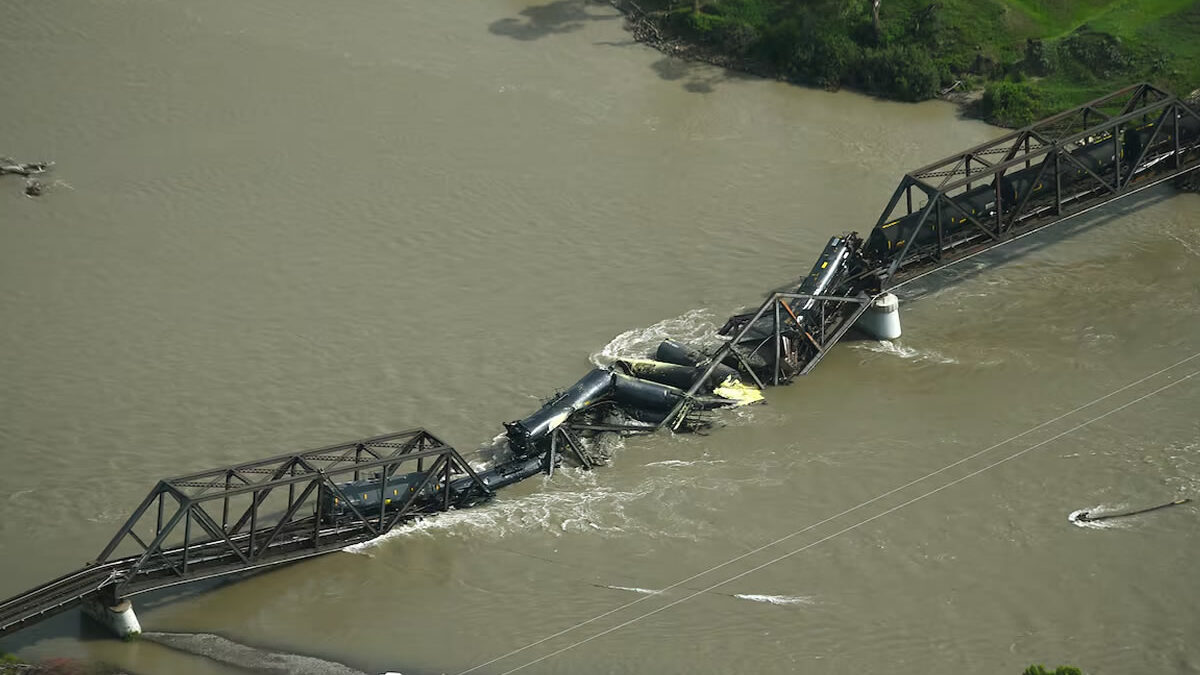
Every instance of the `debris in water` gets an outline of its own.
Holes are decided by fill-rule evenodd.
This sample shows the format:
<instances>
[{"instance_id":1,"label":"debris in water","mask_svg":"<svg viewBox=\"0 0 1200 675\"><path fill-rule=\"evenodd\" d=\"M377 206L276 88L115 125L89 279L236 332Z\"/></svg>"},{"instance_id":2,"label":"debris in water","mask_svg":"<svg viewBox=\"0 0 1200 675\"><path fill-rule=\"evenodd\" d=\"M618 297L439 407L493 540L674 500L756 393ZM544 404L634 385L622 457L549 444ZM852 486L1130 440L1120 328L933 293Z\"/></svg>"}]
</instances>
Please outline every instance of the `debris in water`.
<instances>
[{"instance_id":1,"label":"debris in water","mask_svg":"<svg viewBox=\"0 0 1200 675\"><path fill-rule=\"evenodd\" d=\"M1143 514L1179 505L1185 504L1190 502L1191 498L1182 498L1167 503L1140 509L1107 514L1091 515L1091 510L1082 510L1074 512L1069 516L1069 521L1082 523L1095 522Z\"/></svg>"}]
</instances>

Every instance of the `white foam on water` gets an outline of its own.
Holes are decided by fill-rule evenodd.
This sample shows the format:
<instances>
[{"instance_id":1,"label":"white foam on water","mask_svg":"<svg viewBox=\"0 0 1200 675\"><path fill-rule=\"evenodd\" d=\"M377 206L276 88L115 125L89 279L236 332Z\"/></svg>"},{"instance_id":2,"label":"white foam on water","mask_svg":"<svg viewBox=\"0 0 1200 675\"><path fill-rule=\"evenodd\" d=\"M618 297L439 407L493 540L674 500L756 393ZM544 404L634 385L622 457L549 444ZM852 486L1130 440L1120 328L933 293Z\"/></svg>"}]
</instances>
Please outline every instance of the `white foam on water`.
<instances>
[{"instance_id":1,"label":"white foam on water","mask_svg":"<svg viewBox=\"0 0 1200 675\"><path fill-rule=\"evenodd\" d=\"M734 598L757 602L783 606L794 605L812 605L816 604L815 598L808 596L797 596L754 594L734 594Z\"/></svg>"},{"instance_id":2,"label":"white foam on water","mask_svg":"<svg viewBox=\"0 0 1200 675\"><path fill-rule=\"evenodd\" d=\"M661 460L663 461L652 462L645 465L646 466L684 467L698 465L706 465L725 464L726 460L693 460L689 461L683 460Z\"/></svg>"},{"instance_id":3,"label":"white foam on water","mask_svg":"<svg viewBox=\"0 0 1200 675\"><path fill-rule=\"evenodd\" d=\"M1120 527L1120 521L1116 520L1103 520L1099 521L1083 520L1079 519L1080 515L1086 513L1092 516L1101 516L1107 513L1113 513L1125 508L1123 505L1119 506L1098 505L1093 507L1078 510L1071 512L1068 516L1068 520L1077 527L1093 529L1112 529Z\"/></svg>"},{"instance_id":4,"label":"white foam on water","mask_svg":"<svg viewBox=\"0 0 1200 675\"><path fill-rule=\"evenodd\" d=\"M655 595L663 592L660 590L648 589L636 587L630 587L611 585L601 585L601 587L608 589L632 592L647 595Z\"/></svg>"},{"instance_id":5,"label":"white foam on water","mask_svg":"<svg viewBox=\"0 0 1200 675\"><path fill-rule=\"evenodd\" d=\"M256 672L271 673L287 673L291 675L367 675L340 663L298 654L267 651L238 643L218 635L205 633L182 633L148 632L142 634L142 638L176 650L207 658L217 662Z\"/></svg>"},{"instance_id":6,"label":"white foam on water","mask_svg":"<svg viewBox=\"0 0 1200 675\"><path fill-rule=\"evenodd\" d=\"M695 309L676 317L658 322L648 327L632 329L616 336L597 353L593 354L590 359L595 366L606 366L621 358L645 358L652 357L658 346L664 339L672 339L686 344L694 348L702 348L718 342L714 335L718 327L711 312L706 309Z\"/></svg>"},{"instance_id":7,"label":"white foam on water","mask_svg":"<svg viewBox=\"0 0 1200 675\"><path fill-rule=\"evenodd\" d=\"M889 340L871 341L854 343L853 348L896 356L906 359L924 361L939 364L956 364L960 362L952 357L946 356L934 350L928 349L918 349L898 344Z\"/></svg>"},{"instance_id":8,"label":"white foam on water","mask_svg":"<svg viewBox=\"0 0 1200 675\"><path fill-rule=\"evenodd\" d=\"M624 507L630 503L655 499L676 489L675 478L669 475L653 477L628 490L621 490L600 482L594 473L573 468L556 469L552 480L542 477L541 491L514 498L501 492L494 501L473 508L434 514L394 529L379 537L345 547L344 552L370 556L373 550L391 540L416 537L447 536L497 540L510 534L540 530L556 536L584 532L592 534L697 540L705 527L701 521L682 522L673 516L670 525L650 522L628 515ZM530 477L525 484L537 480Z\"/></svg>"}]
</instances>

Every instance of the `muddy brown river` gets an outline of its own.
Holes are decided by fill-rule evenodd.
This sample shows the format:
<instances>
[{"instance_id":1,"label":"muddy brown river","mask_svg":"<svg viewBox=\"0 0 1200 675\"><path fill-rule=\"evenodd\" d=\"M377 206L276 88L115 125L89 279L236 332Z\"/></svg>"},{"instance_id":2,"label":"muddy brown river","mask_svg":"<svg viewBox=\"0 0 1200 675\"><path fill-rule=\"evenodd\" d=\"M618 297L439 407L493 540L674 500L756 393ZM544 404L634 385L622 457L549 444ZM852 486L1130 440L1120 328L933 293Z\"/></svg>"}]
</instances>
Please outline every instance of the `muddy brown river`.
<instances>
[{"instance_id":1,"label":"muddy brown river","mask_svg":"<svg viewBox=\"0 0 1200 675\"><path fill-rule=\"evenodd\" d=\"M45 196L26 198L19 177L0 176L0 597L8 597L93 559L157 478L422 425L465 452L476 450L606 354L637 352L663 336L694 338L808 269L830 234L869 230L903 172L1003 133L938 102L910 105L792 86L673 60L631 41L611 7L574 0L532 6L520 2L0 0L0 155L57 161ZM1193 504L1086 527L1067 520L1072 511L1142 507L1200 493L1200 320L1200 196L1160 188L902 289L903 337L893 343L841 343L812 374L768 393L768 404L727 414L712 435L626 438L610 465L589 473L571 468L508 488L491 505L427 520L364 546L257 576L136 598L147 639L123 644L70 612L0 641L0 652L104 660L136 673L890 673L1018 673L1030 663L1076 664L1090 674L1200 673L1200 510Z\"/></svg>"}]
</instances>

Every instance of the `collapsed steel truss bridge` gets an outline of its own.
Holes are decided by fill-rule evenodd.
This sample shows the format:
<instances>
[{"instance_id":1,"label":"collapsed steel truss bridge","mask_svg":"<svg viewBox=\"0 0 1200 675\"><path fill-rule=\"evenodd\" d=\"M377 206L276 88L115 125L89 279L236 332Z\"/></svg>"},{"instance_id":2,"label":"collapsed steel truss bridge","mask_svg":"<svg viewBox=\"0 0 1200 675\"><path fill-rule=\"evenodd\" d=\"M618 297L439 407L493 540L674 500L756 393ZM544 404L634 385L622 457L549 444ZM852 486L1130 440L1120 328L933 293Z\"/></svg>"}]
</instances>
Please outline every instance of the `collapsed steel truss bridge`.
<instances>
[{"instance_id":1,"label":"collapsed steel truss bridge","mask_svg":"<svg viewBox=\"0 0 1200 675\"><path fill-rule=\"evenodd\" d=\"M755 311L734 315L720 331L726 342L712 353L683 359L694 374L690 387L652 387L630 376L595 371L576 385L577 407L560 395L543 407L547 414L509 425L511 439L517 430L525 452L510 462L477 474L458 452L422 428L160 480L95 560L78 570L0 603L0 636L88 600L114 605L118 599L197 580L247 572L327 553L374 537L422 515L487 501L494 490L544 470L551 473L562 448L587 468L593 463L578 435L679 428L697 405L697 392L721 369L738 372L761 388L785 383L810 371L884 293L924 275L1200 168L1200 115L1186 103L1156 87L1140 83L905 174L866 240L850 234L832 239L808 277L786 291L773 293ZM595 420L596 405L619 403L609 392L625 386L629 395L675 402L657 423L630 425Z\"/></svg>"},{"instance_id":2,"label":"collapsed steel truss bridge","mask_svg":"<svg viewBox=\"0 0 1200 675\"><path fill-rule=\"evenodd\" d=\"M805 283L789 292L774 293L753 312L732 316L721 332L727 339L687 393L693 396L708 380L719 363L735 365L760 387L789 382L794 376L808 373L869 309L874 298L920 277L1200 168L1200 112L1164 90L1145 83L1128 87L905 174L865 241L844 257L845 276L813 293L805 293ZM840 242L835 237L809 277L815 278ZM688 408L682 401L661 425L674 425ZM756 365L746 358L765 351L768 358ZM795 309L797 300L805 305L804 315ZM763 332L765 320L769 336L752 336Z\"/></svg>"}]
</instances>

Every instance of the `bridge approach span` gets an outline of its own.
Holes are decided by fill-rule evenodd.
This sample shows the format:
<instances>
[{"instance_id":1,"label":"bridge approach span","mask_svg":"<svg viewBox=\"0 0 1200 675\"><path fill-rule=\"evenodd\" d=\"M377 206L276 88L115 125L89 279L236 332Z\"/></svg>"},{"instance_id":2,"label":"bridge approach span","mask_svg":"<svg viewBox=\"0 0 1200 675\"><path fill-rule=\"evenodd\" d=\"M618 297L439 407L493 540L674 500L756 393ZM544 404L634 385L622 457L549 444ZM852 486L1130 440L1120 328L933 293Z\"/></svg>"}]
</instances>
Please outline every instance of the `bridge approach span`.
<instances>
[{"instance_id":1,"label":"bridge approach span","mask_svg":"<svg viewBox=\"0 0 1200 675\"><path fill-rule=\"evenodd\" d=\"M146 496L95 560L79 569L0 603L0 636L90 600L114 606L120 599L183 583L256 570L335 551L378 536L419 516L489 500L494 493L457 451L424 429L410 430L161 480Z\"/></svg>"}]
</instances>

